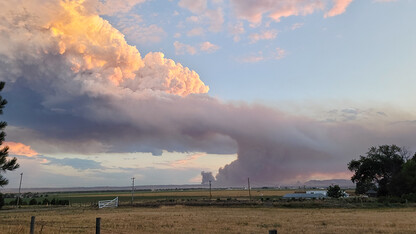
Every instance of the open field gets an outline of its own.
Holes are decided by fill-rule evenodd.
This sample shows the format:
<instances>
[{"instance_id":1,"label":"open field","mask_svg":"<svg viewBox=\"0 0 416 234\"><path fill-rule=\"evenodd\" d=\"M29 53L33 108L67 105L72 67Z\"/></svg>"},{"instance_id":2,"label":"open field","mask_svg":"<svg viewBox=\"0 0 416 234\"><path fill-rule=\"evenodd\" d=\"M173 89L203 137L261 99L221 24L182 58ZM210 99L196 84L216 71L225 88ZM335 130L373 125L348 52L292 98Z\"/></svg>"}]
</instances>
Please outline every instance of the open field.
<instances>
[{"instance_id":1,"label":"open field","mask_svg":"<svg viewBox=\"0 0 416 234\"><path fill-rule=\"evenodd\" d=\"M138 208L124 207L113 209L103 209L66 207L47 209L38 209L4 210L0 211L0 233L29 233L30 216L36 216L36 226L35 233L94 233L96 216L102 218L101 225L102 233L233 233L268 233L268 230L277 229L279 233L414 233L416 229L416 208L343 209L299 209L277 208L234 208L206 207L165 206L157 208Z\"/></svg>"},{"instance_id":2,"label":"open field","mask_svg":"<svg viewBox=\"0 0 416 234\"><path fill-rule=\"evenodd\" d=\"M112 191L108 192L95 192L73 193L48 193L48 197L42 197L36 198L38 202L46 198L49 200L56 199L62 199L69 200L71 204L95 203L99 200L103 200L112 199L118 196L121 203L126 203L131 201L131 192L127 191L119 192ZM157 200L178 199L209 199L209 190L199 189L197 190L180 190L144 191L135 191L134 195L134 199L136 202ZM238 199L248 199L249 197L248 190L226 190L223 189L219 190L212 190L212 199L218 199L216 198L225 199L229 198ZM263 189L262 189L252 189L251 194L253 199L268 198L278 198L287 193L293 193L294 190ZM11 198L4 199L7 205L11 200L15 200ZM29 202L30 198L24 198L23 201Z\"/></svg>"}]
</instances>

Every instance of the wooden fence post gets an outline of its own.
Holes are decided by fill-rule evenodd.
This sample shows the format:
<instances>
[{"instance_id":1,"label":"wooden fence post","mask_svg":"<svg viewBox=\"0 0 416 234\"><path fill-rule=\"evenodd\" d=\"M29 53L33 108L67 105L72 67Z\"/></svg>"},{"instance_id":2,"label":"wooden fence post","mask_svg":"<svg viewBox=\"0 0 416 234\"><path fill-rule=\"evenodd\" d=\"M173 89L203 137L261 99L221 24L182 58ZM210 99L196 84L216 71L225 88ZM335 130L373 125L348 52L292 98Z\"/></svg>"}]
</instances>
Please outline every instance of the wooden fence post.
<instances>
[{"instance_id":1,"label":"wooden fence post","mask_svg":"<svg viewBox=\"0 0 416 234\"><path fill-rule=\"evenodd\" d=\"M34 234L35 222L35 216L33 216L31 217L30 230L30 234Z\"/></svg>"},{"instance_id":2,"label":"wooden fence post","mask_svg":"<svg viewBox=\"0 0 416 234\"><path fill-rule=\"evenodd\" d=\"M100 234L100 229L101 219L102 218L98 217L96 219L96 234Z\"/></svg>"}]
</instances>

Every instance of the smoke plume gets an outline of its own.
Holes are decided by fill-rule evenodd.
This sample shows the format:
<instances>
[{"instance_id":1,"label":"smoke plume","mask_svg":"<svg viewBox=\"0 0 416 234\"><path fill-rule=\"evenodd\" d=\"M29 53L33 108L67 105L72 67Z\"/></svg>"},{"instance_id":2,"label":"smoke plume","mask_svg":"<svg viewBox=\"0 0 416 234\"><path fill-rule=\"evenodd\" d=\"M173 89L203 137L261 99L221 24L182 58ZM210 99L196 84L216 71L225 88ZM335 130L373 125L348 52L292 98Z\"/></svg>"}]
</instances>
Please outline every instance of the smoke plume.
<instances>
[{"instance_id":1,"label":"smoke plume","mask_svg":"<svg viewBox=\"0 0 416 234\"><path fill-rule=\"evenodd\" d=\"M202 179L201 185L202 183L202 185L206 185L210 183L211 182L215 182L215 179L212 173L213 172L208 172L202 171L201 173Z\"/></svg>"},{"instance_id":2,"label":"smoke plume","mask_svg":"<svg viewBox=\"0 0 416 234\"><path fill-rule=\"evenodd\" d=\"M216 176L217 183L223 185L244 184L247 177L256 184L272 184L308 178L319 173L336 173L345 170L347 162L374 144L393 143L410 146L415 136L415 125L410 122L401 122L393 125L382 116L377 116L377 121L362 122L354 121L323 121L286 114L276 109L261 105L240 103L227 103L207 95L208 87L200 79L197 73L167 58L161 52L150 53L142 58L136 47L127 44L122 34L98 15L96 1L57 1L23 1L0 2L0 79L8 81L6 93L12 107L8 111L9 122L12 126L8 129L9 141L22 142L41 154L60 152L96 153L101 152L149 152L159 156L163 150L173 152L203 152L219 154L239 153L237 160L221 168ZM205 182L213 177L211 173L201 173Z\"/></svg>"}]
</instances>

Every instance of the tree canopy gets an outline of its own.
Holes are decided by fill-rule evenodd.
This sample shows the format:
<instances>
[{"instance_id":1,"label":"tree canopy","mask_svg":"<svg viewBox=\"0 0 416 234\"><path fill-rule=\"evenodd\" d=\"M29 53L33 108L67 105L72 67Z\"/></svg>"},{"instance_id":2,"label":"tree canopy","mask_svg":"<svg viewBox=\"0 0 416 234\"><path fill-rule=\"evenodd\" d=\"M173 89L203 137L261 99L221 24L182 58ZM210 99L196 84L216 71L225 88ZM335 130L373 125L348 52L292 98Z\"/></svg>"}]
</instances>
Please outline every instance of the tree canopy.
<instances>
[{"instance_id":1,"label":"tree canopy","mask_svg":"<svg viewBox=\"0 0 416 234\"><path fill-rule=\"evenodd\" d=\"M410 160L409 154L405 148L401 148L395 145L384 145L377 147L371 147L365 156L361 156L358 160L352 160L348 165L348 169L354 172L354 174L351 179L356 185L356 194L363 194L372 189L376 190L379 196L385 196L392 195L399 196L410 193L416 192L416 155Z\"/></svg>"},{"instance_id":2,"label":"tree canopy","mask_svg":"<svg viewBox=\"0 0 416 234\"><path fill-rule=\"evenodd\" d=\"M8 150L9 148L10 147L6 146L0 149L0 151L0 187L2 187L8 184L8 181L1 173L5 173L7 171L12 171L18 168L19 168L19 163L18 165L17 160L15 157L9 160L7 159L8 155ZM0 121L0 145L2 145L6 135L4 131L4 130L7 125L7 123L3 121ZM7 103L7 99L6 101L1 95L0 97L0 114L3 114L3 109ZM0 91L2 91L5 85L5 82L0 82Z\"/></svg>"},{"instance_id":3,"label":"tree canopy","mask_svg":"<svg viewBox=\"0 0 416 234\"><path fill-rule=\"evenodd\" d=\"M342 191L340 187L338 186L340 185L335 185L333 186L329 186L327 190L327 196L330 197L335 198L339 198L344 196L344 191Z\"/></svg>"}]
</instances>

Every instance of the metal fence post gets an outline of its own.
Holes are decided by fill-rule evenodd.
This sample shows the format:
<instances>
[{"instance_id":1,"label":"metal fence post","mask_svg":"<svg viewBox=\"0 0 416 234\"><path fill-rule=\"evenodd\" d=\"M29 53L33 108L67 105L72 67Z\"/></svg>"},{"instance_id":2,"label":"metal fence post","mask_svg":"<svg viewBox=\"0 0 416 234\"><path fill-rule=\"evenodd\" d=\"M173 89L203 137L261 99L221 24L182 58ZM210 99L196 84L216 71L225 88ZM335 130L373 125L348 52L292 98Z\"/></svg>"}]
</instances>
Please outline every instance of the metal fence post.
<instances>
[{"instance_id":1,"label":"metal fence post","mask_svg":"<svg viewBox=\"0 0 416 234\"><path fill-rule=\"evenodd\" d=\"M31 217L30 230L30 234L34 234L35 222L35 216L33 216Z\"/></svg>"},{"instance_id":2,"label":"metal fence post","mask_svg":"<svg viewBox=\"0 0 416 234\"><path fill-rule=\"evenodd\" d=\"M98 217L96 219L96 234L100 234L100 229L101 219L102 218Z\"/></svg>"}]
</instances>

